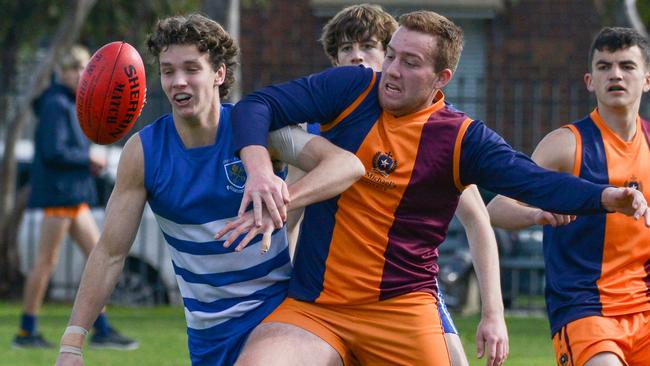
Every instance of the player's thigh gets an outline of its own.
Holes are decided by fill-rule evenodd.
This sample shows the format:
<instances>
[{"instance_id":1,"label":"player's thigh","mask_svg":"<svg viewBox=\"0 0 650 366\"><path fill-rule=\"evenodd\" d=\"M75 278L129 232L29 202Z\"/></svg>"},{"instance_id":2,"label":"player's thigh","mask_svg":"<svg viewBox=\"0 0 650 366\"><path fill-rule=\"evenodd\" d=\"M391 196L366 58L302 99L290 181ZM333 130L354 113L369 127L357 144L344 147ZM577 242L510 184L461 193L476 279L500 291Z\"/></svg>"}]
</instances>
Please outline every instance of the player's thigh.
<instances>
[{"instance_id":1,"label":"player's thigh","mask_svg":"<svg viewBox=\"0 0 650 366\"><path fill-rule=\"evenodd\" d=\"M585 364L585 366L623 366L625 365L620 359L617 355L609 352L604 352L595 355L588 360Z\"/></svg>"},{"instance_id":2,"label":"player's thigh","mask_svg":"<svg viewBox=\"0 0 650 366\"><path fill-rule=\"evenodd\" d=\"M469 365L462 343L460 338L457 334L453 333L445 333L445 338L449 352L451 362L451 366L469 366Z\"/></svg>"},{"instance_id":3,"label":"player's thigh","mask_svg":"<svg viewBox=\"0 0 650 366\"><path fill-rule=\"evenodd\" d=\"M599 362L592 365L625 365L625 351L629 346L626 331L614 317L594 316L589 316L571 322L560 329L553 337L553 343L556 355L556 361L558 365L589 365L589 362Z\"/></svg>"},{"instance_id":4,"label":"player's thigh","mask_svg":"<svg viewBox=\"0 0 650 366\"><path fill-rule=\"evenodd\" d=\"M290 324L275 322L261 324L251 333L236 363L237 366L253 366L257 365L272 366L300 366L304 365L323 366L342 366L343 364L338 353L334 348L317 336L299 327Z\"/></svg>"},{"instance_id":5,"label":"player's thigh","mask_svg":"<svg viewBox=\"0 0 650 366\"><path fill-rule=\"evenodd\" d=\"M72 221L70 229L70 234L73 239L79 246L87 257L88 256L98 241L100 234L99 229L91 212L89 209L82 209Z\"/></svg>"},{"instance_id":6,"label":"player's thigh","mask_svg":"<svg viewBox=\"0 0 650 366\"><path fill-rule=\"evenodd\" d=\"M441 323L436 300L431 294L417 292L399 296L373 304L368 304L355 309L355 314L358 318L352 330L355 336L354 340L348 342L353 353L362 365L428 365L445 366L450 365L450 359L447 344Z\"/></svg>"}]
</instances>

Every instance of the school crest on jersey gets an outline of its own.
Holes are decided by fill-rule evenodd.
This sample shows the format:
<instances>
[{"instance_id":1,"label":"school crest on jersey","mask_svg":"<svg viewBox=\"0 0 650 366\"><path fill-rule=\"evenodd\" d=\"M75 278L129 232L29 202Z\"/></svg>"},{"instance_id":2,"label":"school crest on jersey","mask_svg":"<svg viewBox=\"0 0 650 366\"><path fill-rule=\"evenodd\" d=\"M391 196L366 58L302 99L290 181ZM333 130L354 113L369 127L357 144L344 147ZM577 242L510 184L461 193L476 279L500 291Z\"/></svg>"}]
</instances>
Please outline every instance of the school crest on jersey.
<instances>
[{"instance_id":1,"label":"school crest on jersey","mask_svg":"<svg viewBox=\"0 0 650 366\"><path fill-rule=\"evenodd\" d=\"M384 153L380 151L373 156L372 162L373 166L373 171L380 174L385 177L389 176L398 166L398 161L393 157L392 152Z\"/></svg>"},{"instance_id":2,"label":"school crest on jersey","mask_svg":"<svg viewBox=\"0 0 650 366\"><path fill-rule=\"evenodd\" d=\"M624 182L624 186L626 187L633 188L641 192L643 192L643 185L641 181L635 176L631 176L629 179Z\"/></svg>"},{"instance_id":3,"label":"school crest on jersey","mask_svg":"<svg viewBox=\"0 0 650 366\"><path fill-rule=\"evenodd\" d=\"M243 192L243 191L247 177L243 164L241 160L237 159L229 162L224 162L224 167L228 184L226 188L229 190L239 193Z\"/></svg>"}]
</instances>

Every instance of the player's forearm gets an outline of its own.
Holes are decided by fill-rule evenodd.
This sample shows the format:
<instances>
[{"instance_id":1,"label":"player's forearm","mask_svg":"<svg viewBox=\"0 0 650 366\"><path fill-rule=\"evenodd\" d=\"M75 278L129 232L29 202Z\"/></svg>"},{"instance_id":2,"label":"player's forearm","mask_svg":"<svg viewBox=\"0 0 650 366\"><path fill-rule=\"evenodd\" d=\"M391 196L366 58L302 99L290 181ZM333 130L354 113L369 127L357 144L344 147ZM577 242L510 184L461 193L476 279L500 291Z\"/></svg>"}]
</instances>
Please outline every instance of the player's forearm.
<instances>
[{"instance_id":1,"label":"player's forearm","mask_svg":"<svg viewBox=\"0 0 650 366\"><path fill-rule=\"evenodd\" d=\"M510 230L515 230L524 228L535 225L535 216L540 210L536 208L525 206L510 198L499 195L489 202L487 209L489 213L491 224L494 226Z\"/></svg>"},{"instance_id":2,"label":"player's forearm","mask_svg":"<svg viewBox=\"0 0 650 366\"><path fill-rule=\"evenodd\" d=\"M492 234L492 239L487 240L483 237L484 243L478 243L474 241L475 245L470 245L470 250L478 281L482 307L482 316L503 316L504 309L502 298L502 292L500 284L500 273L498 255L494 234ZM487 244L493 241L495 244Z\"/></svg>"},{"instance_id":3,"label":"player's forearm","mask_svg":"<svg viewBox=\"0 0 650 366\"><path fill-rule=\"evenodd\" d=\"M122 270L127 253L115 253L112 255L106 250L106 246L100 242L97 246L91 253L85 267L70 319L69 324L81 327L88 330L94 322L101 310L105 305L117 282ZM64 335L62 339L62 344L72 345L80 348L83 344L75 344L76 342L83 341L83 337L78 337L78 335Z\"/></svg>"},{"instance_id":4,"label":"player's forearm","mask_svg":"<svg viewBox=\"0 0 650 366\"><path fill-rule=\"evenodd\" d=\"M501 293L500 279L499 260L496 239L493 231L486 216L482 222L478 217L466 219L464 223L469 244L472 260L478 280L482 306L482 312L483 316L493 315L498 316L503 316L503 305Z\"/></svg>"},{"instance_id":5,"label":"player's forearm","mask_svg":"<svg viewBox=\"0 0 650 366\"><path fill-rule=\"evenodd\" d=\"M330 154L320 162L304 176L288 187L291 199L288 209L293 210L301 208L313 203L322 201L333 197L343 192L359 179L365 172L363 165L355 155L349 152L343 150L339 150L334 153Z\"/></svg>"},{"instance_id":6,"label":"player's forearm","mask_svg":"<svg viewBox=\"0 0 650 366\"><path fill-rule=\"evenodd\" d=\"M240 153L240 157L245 168L248 178L255 176L260 176L269 174L273 175L273 167L269 153L265 146L257 145L250 145L241 149Z\"/></svg>"},{"instance_id":7,"label":"player's forearm","mask_svg":"<svg viewBox=\"0 0 650 366\"><path fill-rule=\"evenodd\" d=\"M476 186L469 186L461 195L456 214L465 228L473 263L478 280L483 309L482 316L503 316L503 307L501 294L499 264L497 244L488 213Z\"/></svg>"}]
</instances>

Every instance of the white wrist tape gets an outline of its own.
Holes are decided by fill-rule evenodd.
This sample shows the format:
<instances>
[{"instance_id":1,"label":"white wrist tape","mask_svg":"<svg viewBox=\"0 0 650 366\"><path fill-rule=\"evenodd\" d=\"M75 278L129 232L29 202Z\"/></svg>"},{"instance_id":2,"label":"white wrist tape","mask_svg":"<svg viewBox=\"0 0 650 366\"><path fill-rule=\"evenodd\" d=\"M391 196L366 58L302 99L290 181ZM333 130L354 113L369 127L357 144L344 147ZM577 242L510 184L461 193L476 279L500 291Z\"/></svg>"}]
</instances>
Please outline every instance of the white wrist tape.
<instances>
[{"instance_id":1,"label":"white wrist tape","mask_svg":"<svg viewBox=\"0 0 650 366\"><path fill-rule=\"evenodd\" d=\"M65 329L64 334L64 335L69 334L79 334L84 336L88 334L88 330L85 329L85 328L78 326L69 326Z\"/></svg>"},{"instance_id":2,"label":"white wrist tape","mask_svg":"<svg viewBox=\"0 0 650 366\"><path fill-rule=\"evenodd\" d=\"M82 356L82 349L78 347L67 345L62 345L61 344L59 353L68 353L77 355Z\"/></svg>"}]
</instances>

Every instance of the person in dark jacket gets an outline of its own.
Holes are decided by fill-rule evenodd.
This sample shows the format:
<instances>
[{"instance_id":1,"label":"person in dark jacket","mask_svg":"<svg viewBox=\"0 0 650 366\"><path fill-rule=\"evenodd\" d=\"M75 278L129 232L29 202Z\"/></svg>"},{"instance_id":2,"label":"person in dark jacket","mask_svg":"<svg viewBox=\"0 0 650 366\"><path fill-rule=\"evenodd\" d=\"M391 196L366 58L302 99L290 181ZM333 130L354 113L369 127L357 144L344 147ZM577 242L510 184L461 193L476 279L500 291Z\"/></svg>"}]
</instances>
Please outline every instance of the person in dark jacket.
<instances>
[{"instance_id":1,"label":"person in dark jacket","mask_svg":"<svg viewBox=\"0 0 650 366\"><path fill-rule=\"evenodd\" d=\"M57 264L60 249L66 234L70 235L87 257L99 239L99 230L89 208L98 199L93 177L102 171L106 162L105 156L91 154L89 141L84 136L77 120L75 104L75 94L81 74L90 57L89 52L83 47L73 46L69 52L61 58L55 69L57 80L35 101L34 108L39 121L35 133L35 152L30 176L31 192L29 207L44 209L36 261L25 283L22 315L20 329L13 342L13 346L23 348L36 347L45 348L53 346L37 330L37 318L50 277ZM95 322L95 329L90 346L132 349L139 347L137 342L121 335L109 324L103 311Z\"/></svg>"}]
</instances>

